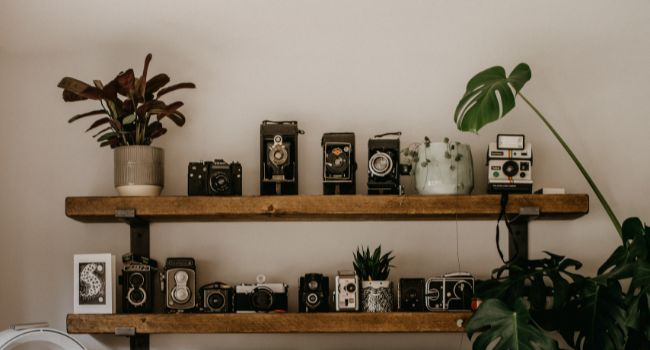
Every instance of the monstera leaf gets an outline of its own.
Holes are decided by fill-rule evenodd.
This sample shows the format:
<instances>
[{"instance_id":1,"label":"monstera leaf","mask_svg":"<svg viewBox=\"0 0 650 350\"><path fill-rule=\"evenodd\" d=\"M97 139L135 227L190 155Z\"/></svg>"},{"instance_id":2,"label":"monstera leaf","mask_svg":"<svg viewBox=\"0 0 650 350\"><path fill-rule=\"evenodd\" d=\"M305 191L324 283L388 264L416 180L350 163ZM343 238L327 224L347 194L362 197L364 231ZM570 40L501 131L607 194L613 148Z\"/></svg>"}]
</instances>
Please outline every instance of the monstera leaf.
<instances>
[{"instance_id":1,"label":"monstera leaf","mask_svg":"<svg viewBox=\"0 0 650 350\"><path fill-rule=\"evenodd\" d=\"M474 333L480 332L473 344L473 350L483 350L494 344L490 349L497 350L535 350L558 349L557 342L547 336L532 320L522 299L515 301L514 310L510 308L505 304L497 299L489 299L484 301L468 323L466 330L470 339Z\"/></svg>"},{"instance_id":2,"label":"monstera leaf","mask_svg":"<svg viewBox=\"0 0 650 350\"><path fill-rule=\"evenodd\" d=\"M466 91L459 103L456 109L454 119L459 130L477 132L485 125L503 117L511 110L515 107L515 96L531 77L531 71L528 65L524 63L519 63L507 78L504 67L499 66L491 67L477 74L468 82Z\"/></svg>"}]
</instances>

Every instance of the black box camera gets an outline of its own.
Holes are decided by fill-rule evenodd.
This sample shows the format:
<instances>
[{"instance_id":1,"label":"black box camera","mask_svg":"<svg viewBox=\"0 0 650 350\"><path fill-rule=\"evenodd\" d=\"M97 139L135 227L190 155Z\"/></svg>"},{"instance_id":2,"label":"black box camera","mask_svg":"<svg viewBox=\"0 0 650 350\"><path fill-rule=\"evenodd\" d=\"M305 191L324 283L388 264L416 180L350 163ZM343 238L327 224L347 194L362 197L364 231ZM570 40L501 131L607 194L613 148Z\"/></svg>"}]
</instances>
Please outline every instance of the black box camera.
<instances>
[{"instance_id":1,"label":"black box camera","mask_svg":"<svg viewBox=\"0 0 650 350\"><path fill-rule=\"evenodd\" d=\"M171 312L185 312L192 311L196 306L196 265L193 258L167 258L164 270L164 283L161 284L165 293L165 303L166 311Z\"/></svg>"},{"instance_id":2,"label":"black box camera","mask_svg":"<svg viewBox=\"0 0 650 350\"><path fill-rule=\"evenodd\" d=\"M402 278L399 280L398 295L398 311L407 311L414 312L425 311L425 300L424 296L425 292L425 282L424 278Z\"/></svg>"},{"instance_id":3,"label":"black box camera","mask_svg":"<svg viewBox=\"0 0 650 350\"><path fill-rule=\"evenodd\" d=\"M400 164L400 142L399 137L402 132L396 132L377 135L368 141L368 195L381 194L402 194L402 188L400 184L400 174L408 174L409 169L404 169ZM383 138L387 136L397 136L394 138Z\"/></svg>"},{"instance_id":4,"label":"black box camera","mask_svg":"<svg viewBox=\"0 0 650 350\"><path fill-rule=\"evenodd\" d=\"M298 134L305 133L298 129L297 121L270 121L266 120L261 124L260 131L261 142L260 143L260 157L261 161L260 172L261 182L260 180L261 195L293 195L298 194Z\"/></svg>"},{"instance_id":5,"label":"black box camera","mask_svg":"<svg viewBox=\"0 0 650 350\"><path fill-rule=\"evenodd\" d=\"M323 193L327 195L332 194L356 194L356 171L357 165L355 159L355 137L354 133L325 133L322 138L323 156Z\"/></svg>"},{"instance_id":6,"label":"black box camera","mask_svg":"<svg viewBox=\"0 0 650 350\"><path fill-rule=\"evenodd\" d=\"M242 169L241 164L237 162L227 163L222 159L217 159L213 162L191 162L188 166L188 196L200 195L204 196L208 195L213 196L242 196Z\"/></svg>"},{"instance_id":7,"label":"black box camera","mask_svg":"<svg viewBox=\"0 0 650 350\"><path fill-rule=\"evenodd\" d=\"M207 313L229 313L234 312L234 289L229 285L219 282L215 282L202 286L199 290L199 311Z\"/></svg>"},{"instance_id":8,"label":"black box camera","mask_svg":"<svg viewBox=\"0 0 650 350\"><path fill-rule=\"evenodd\" d=\"M318 273L309 273L300 278L299 287L299 312L325 312L329 311L329 278Z\"/></svg>"},{"instance_id":9,"label":"black box camera","mask_svg":"<svg viewBox=\"0 0 650 350\"><path fill-rule=\"evenodd\" d=\"M157 273L157 262L146 257L136 256L129 253L123 256L123 260L124 266L119 280L122 285L122 313L150 313L154 311L154 293L155 277Z\"/></svg>"}]
</instances>

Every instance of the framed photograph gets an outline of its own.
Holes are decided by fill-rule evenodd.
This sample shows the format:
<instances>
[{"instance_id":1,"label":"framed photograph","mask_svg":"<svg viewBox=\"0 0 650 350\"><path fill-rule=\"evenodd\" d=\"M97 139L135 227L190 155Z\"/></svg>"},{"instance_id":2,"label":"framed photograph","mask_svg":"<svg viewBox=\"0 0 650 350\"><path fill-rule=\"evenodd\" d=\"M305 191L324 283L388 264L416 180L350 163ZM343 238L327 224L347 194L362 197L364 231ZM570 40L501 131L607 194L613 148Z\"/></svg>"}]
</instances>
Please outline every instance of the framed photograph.
<instances>
[{"instance_id":1,"label":"framed photograph","mask_svg":"<svg viewBox=\"0 0 650 350\"><path fill-rule=\"evenodd\" d=\"M114 255L108 254L80 254L74 256L74 313L82 314L87 313L99 313L108 314L115 313L115 259Z\"/></svg>"}]
</instances>

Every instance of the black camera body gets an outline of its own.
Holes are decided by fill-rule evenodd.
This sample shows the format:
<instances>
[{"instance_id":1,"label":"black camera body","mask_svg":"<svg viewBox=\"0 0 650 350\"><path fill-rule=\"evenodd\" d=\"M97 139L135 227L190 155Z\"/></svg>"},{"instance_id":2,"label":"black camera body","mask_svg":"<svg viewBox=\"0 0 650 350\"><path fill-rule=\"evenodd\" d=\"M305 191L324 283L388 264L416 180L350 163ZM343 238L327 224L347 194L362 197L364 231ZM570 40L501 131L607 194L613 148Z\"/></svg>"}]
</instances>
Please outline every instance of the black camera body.
<instances>
[{"instance_id":1,"label":"black camera body","mask_svg":"<svg viewBox=\"0 0 650 350\"><path fill-rule=\"evenodd\" d=\"M155 277L157 273L157 261L144 257L134 256L130 254L123 255L124 264L120 281L122 285L122 313L150 313L154 311L154 293Z\"/></svg>"},{"instance_id":2,"label":"black camera body","mask_svg":"<svg viewBox=\"0 0 650 350\"><path fill-rule=\"evenodd\" d=\"M240 313L269 312L288 312L288 285L281 283L265 283L266 279L264 275L258 275L256 284L242 284L235 286L235 312Z\"/></svg>"},{"instance_id":3,"label":"black camera body","mask_svg":"<svg viewBox=\"0 0 650 350\"><path fill-rule=\"evenodd\" d=\"M424 278L402 278L399 280L398 295L398 310L403 311L416 312L425 311L425 282Z\"/></svg>"},{"instance_id":4,"label":"black camera body","mask_svg":"<svg viewBox=\"0 0 650 350\"><path fill-rule=\"evenodd\" d=\"M203 196L242 196L242 168L241 164L237 162L227 163L222 159L217 159L212 162L191 162L188 166L188 196L198 195Z\"/></svg>"},{"instance_id":5,"label":"black camera body","mask_svg":"<svg viewBox=\"0 0 650 350\"><path fill-rule=\"evenodd\" d=\"M323 156L323 194L327 195L336 194L356 194L356 172L357 166L355 158L355 133L345 133L325 133L322 138Z\"/></svg>"},{"instance_id":6,"label":"black camera body","mask_svg":"<svg viewBox=\"0 0 650 350\"><path fill-rule=\"evenodd\" d=\"M260 170L260 191L261 195L293 195L298 194L298 135L303 132L298 129L297 121L271 121L265 120L260 127L260 157L261 161Z\"/></svg>"},{"instance_id":7,"label":"black camera body","mask_svg":"<svg viewBox=\"0 0 650 350\"><path fill-rule=\"evenodd\" d=\"M234 312L234 289L229 285L219 282L215 282L202 286L199 290L199 311L207 313L229 313Z\"/></svg>"},{"instance_id":8,"label":"black camera body","mask_svg":"<svg viewBox=\"0 0 650 350\"><path fill-rule=\"evenodd\" d=\"M318 273L308 273L301 277L299 283L299 312L329 312L329 278Z\"/></svg>"},{"instance_id":9,"label":"black camera body","mask_svg":"<svg viewBox=\"0 0 650 350\"><path fill-rule=\"evenodd\" d=\"M474 278L469 273L459 272L443 275L445 276L431 278L426 281L425 292L425 306L429 311L452 310L472 310L472 300L474 297Z\"/></svg>"},{"instance_id":10,"label":"black camera body","mask_svg":"<svg viewBox=\"0 0 650 350\"><path fill-rule=\"evenodd\" d=\"M196 306L196 266L194 258L179 257L167 258L164 270L164 283L162 283L162 288L165 293L165 308L167 312L188 312L193 310Z\"/></svg>"},{"instance_id":11,"label":"black camera body","mask_svg":"<svg viewBox=\"0 0 650 350\"><path fill-rule=\"evenodd\" d=\"M368 141L368 195L385 194L402 194L402 189L400 182L400 176L401 172L400 161L400 143L399 136L400 132L377 135ZM397 136L396 138L383 138L390 135Z\"/></svg>"}]
</instances>

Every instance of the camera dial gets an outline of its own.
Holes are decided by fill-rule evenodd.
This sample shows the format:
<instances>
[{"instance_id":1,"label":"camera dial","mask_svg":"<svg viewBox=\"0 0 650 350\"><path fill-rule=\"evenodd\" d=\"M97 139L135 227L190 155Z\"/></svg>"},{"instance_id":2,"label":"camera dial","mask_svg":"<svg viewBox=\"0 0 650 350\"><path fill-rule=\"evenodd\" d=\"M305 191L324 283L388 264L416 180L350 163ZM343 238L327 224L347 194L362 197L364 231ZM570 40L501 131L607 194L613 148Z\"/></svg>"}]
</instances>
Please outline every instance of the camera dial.
<instances>
[{"instance_id":1,"label":"camera dial","mask_svg":"<svg viewBox=\"0 0 650 350\"><path fill-rule=\"evenodd\" d=\"M369 170L372 175L376 176L381 177L385 176L391 172L393 167L393 163L392 159L388 154L384 152L379 151L373 155L369 161Z\"/></svg>"}]
</instances>

